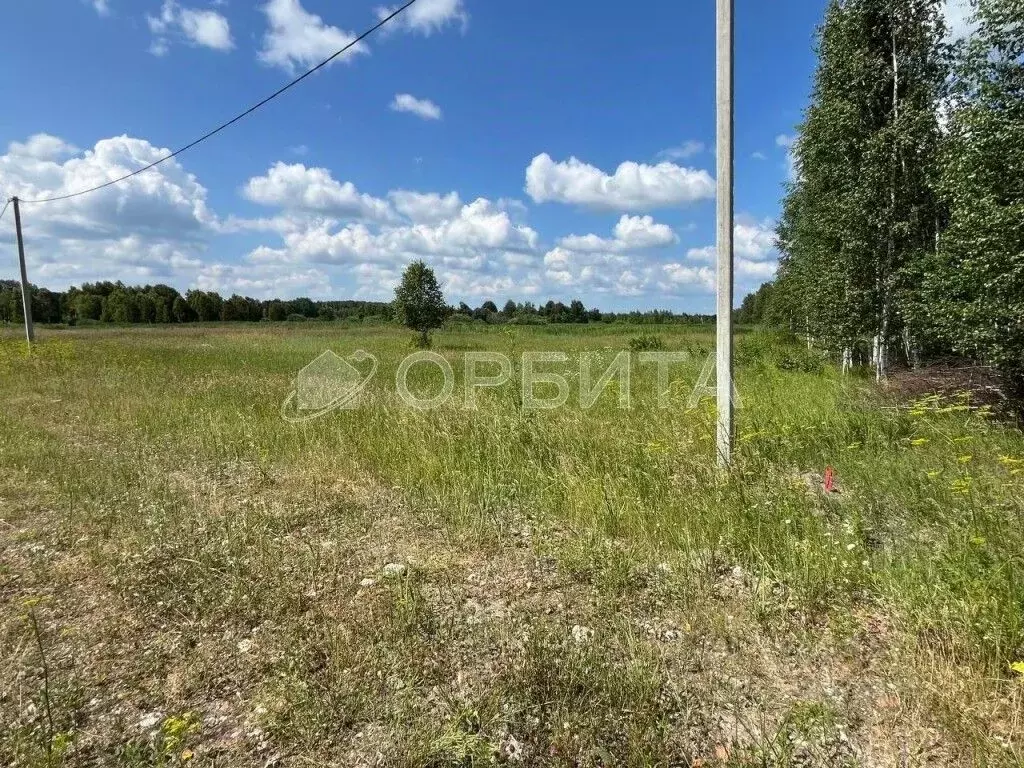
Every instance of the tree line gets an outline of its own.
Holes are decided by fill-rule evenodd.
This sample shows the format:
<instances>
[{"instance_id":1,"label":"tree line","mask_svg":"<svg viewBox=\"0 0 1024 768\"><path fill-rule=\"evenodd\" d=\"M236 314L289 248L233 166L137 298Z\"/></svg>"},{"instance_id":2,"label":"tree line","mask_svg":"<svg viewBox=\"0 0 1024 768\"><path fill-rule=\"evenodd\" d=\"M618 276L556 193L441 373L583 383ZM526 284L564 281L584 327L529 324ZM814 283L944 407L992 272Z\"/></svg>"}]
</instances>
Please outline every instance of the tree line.
<instances>
[{"instance_id":1,"label":"tree line","mask_svg":"<svg viewBox=\"0 0 1024 768\"><path fill-rule=\"evenodd\" d=\"M235 294L226 298L213 291L190 290L183 294L168 285L128 286L120 282L95 282L57 292L35 286L31 287L32 315L37 323L75 325L88 323L145 324L240 321L365 320L386 322L395 320L394 303L350 300L315 300L308 298L262 300ZM444 307L444 317L468 321L477 320L491 324L514 323L518 324L620 322L652 324L683 323L714 323L714 315L678 313L662 310L622 313L602 312L595 308L587 309L579 299L566 304L556 300L537 305L508 300L500 311L494 302L489 300L474 308L463 302L456 307ZM19 323L23 321L22 298L19 282L0 279L0 323Z\"/></svg>"},{"instance_id":2,"label":"tree line","mask_svg":"<svg viewBox=\"0 0 1024 768\"><path fill-rule=\"evenodd\" d=\"M540 305L529 301L519 303L509 299L500 310L494 302L489 300L475 309L463 302L449 312L458 318L481 320L493 324L505 323L528 324L574 324L624 322L640 324L709 324L714 322L714 315L672 312L667 310L656 310L620 312L608 312L595 308L587 308L581 300L573 298L568 305L560 301L550 300Z\"/></svg>"},{"instance_id":3,"label":"tree line","mask_svg":"<svg viewBox=\"0 0 1024 768\"><path fill-rule=\"evenodd\" d=\"M873 364L880 378L894 362L913 365L952 354L998 367L1014 395L1024 394L1024 0L972 0L973 33L952 43L944 23L941 0L831 0L818 36L818 63L811 98L793 148L794 176L788 187L777 232L782 256L777 280L747 298L740 312L747 318L785 325L833 352L844 367L859 363Z\"/></svg>"},{"instance_id":4,"label":"tree line","mask_svg":"<svg viewBox=\"0 0 1024 768\"><path fill-rule=\"evenodd\" d=\"M390 320L393 316L391 303L364 301L317 301L307 298L263 300L236 295L225 298L213 291L189 290L183 295L168 285L127 286L120 282L96 282L58 292L31 286L32 313L34 322L73 325L90 322L128 324L133 323L151 323L155 324L224 321L254 321L373 319ZM20 323L23 319L22 297L19 282L6 280L0 282L0 322Z\"/></svg>"}]
</instances>

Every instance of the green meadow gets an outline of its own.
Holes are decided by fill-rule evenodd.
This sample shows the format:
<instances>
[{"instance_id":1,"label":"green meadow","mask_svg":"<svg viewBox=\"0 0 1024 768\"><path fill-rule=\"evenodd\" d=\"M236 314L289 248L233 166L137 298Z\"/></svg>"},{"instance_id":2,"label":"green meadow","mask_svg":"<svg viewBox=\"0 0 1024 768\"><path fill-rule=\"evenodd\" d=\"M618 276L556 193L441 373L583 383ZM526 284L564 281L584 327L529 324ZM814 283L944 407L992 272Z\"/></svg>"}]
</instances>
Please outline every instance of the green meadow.
<instances>
[{"instance_id":1,"label":"green meadow","mask_svg":"<svg viewBox=\"0 0 1024 768\"><path fill-rule=\"evenodd\" d=\"M30 354L11 328L0 342L0 765L601 766L1016 765L1024 758L1021 729L1024 658L1024 436L1003 415L965 393L912 394L840 372L805 347L763 330L743 333L737 348L737 458L729 473L714 462L714 401L690 398L714 341L710 328L695 326L449 326L434 335L433 350L452 364L454 395L437 409L411 409L396 395L395 376L412 334L389 325L264 323L158 328L44 330ZM343 357L365 349L380 366L355 405L294 425L280 415L300 370L327 349ZM553 410L524 408L521 364L514 364L508 384L474 390L475 408L466 407L465 355L497 351L518 362L527 352L562 352L569 402ZM632 355L627 408L622 380L613 378L587 409L577 397L585 366L599 376L622 351ZM411 390L428 397L443 385L437 366L418 365L409 374ZM665 383L639 351L685 352ZM833 493L822 487L827 467L834 469Z\"/></svg>"}]
</instances>

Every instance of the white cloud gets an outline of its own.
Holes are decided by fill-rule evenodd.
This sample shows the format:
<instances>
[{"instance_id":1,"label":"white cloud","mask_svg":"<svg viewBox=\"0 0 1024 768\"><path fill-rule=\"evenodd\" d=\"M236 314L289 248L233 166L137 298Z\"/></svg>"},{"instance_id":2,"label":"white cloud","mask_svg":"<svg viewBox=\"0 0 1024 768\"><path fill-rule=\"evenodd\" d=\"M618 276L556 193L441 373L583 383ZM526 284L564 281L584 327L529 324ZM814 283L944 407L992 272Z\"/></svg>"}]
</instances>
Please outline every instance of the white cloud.
<instances>
[{"instance_id":1,"label":"white cloud","mask_svg":"<svg viewBox=\"0 0 1024 768\"><path fill-rule=\"evenodd\" d=\"M439 106L428 99L419 99L409 94L403 93L396 94L389 107L394 111L411 113L425 120L440 120L442 117L442 112Z\"/></svg>"},{"instance_id":2,"label":"white cloud","mask_svg":"<svg viewBox=\"0 0 1024 768\"><path fill-rule=\"evenodd\" d=\"M756 261L748 259L740 258L735 261L734 265L736 281L742 285L752 287L775 277L778 265L772 261Z\"/></svg>"},{"instance_id":3,"label":"white cloud","mask_svg":"<svg viewBox=\"0 0 1024 768\"><path fill-rule=\"evenodd\" d=\"M448 291L467 296L506 279L512 287L537 283L526 277L539 261L537 253L538 234L528 226L515 223L501 204L482 198L462 206L456 193L444 195L397 190L389 193L396 212L412 223L351 222L342 226L335 220L283 216L253 224L251 228L279 232L283 241L280 247L259 246L249 254L248 261L262 266L307 264L343 270L360 285L359 296L385 297L390 294L405 264L414 259L425 258L434 266Z\"/></svg>"},{"instance_id":4,"label":"white cloud","mask_svg":"<svg viewBox=\"0 0 1024 768\"><path fill-rule=\"evenodd\" d=\"M795 180L797 175L795 150L797 139L796 135L779 134L775 139L776 146L786 149L787 161L786 167L789 180Z\"/></svg>"},{"instance_id":5,"label":"white cloud","mask_svg":"<svg viewBox=\"0 0 1024 768\"><path fill-rule=\"evenodd\" d=\"M537 246L538 234L529 227L514 224L508 215L489 200L481 198L462 207L456 216L438 223L386 226L375 232L361 221L336 230L333 221L312 221L307 228L284 234L285 250L276 252L278 256L291 260L326 263L354 263L361 260L396 263L423 256L437 257L443 262L467 264L476 263L507 250L531 251Z\"/></svg>"},{"instance_id":6,"label":"white cloud","mask_svg":"<svg viewBox=\"0 0 1024 768\"><path fill-rule=\"evenodd\" d=\"M166 282L185 290L188 286L261 297L302 295L389 298L405 264L422 257L435 268L449 299L581 297L591 304L600 296L637 297L694 297L713 288L714 265L683 258L674 229L648 215L622 213L609 234L570 235L542 248L539 234L527 223L527 209L519 200L479 198L466 203L456 191L440 193L396 188L377 197L333 176L328 169L279 162L241 186L240 195L269 209L263 218L217 217L207 208L207 190L173 158L144 174L92 194L44 206L24 206L31 278L52 288L103 278L137 283ZM0 188L28 199L74 192L116 178L165 156L168 152L140 139L124 136L104 139L83 154L60 137L42 134L11 144L0 158ZM770 276L776 268L771 223L740 218L736 232L738 293ZM244 251L231 252L239 243L226 237L245 233ZM10 256L11 243L0 241L0 255ZM224 253L213 262L210 252Z\"/></svg>"},{"instance_id":7,"label":"white cloud","mask_svg":"<svg viewBox=\"0 0 1024 768\"><path fill-rule=\"evenodd\" d=\"M715 262L717 258L717 247L714 245L691 248L687 251L687 258L691 260L698 261Z\"/></svg>"},{"instance_id":8,"label":"white cloud","mask_svg":"<svg viewBox=\"0 0 1024 768\"><path fill-rule=\"evenodd\" d=\"M310 68L356 40L356 34L326 24L319 16L306 11L298 0L268 0L262 9L267 16L269 27L263 38L263 45L259 55L261 62L294 73L298 68ZM341 59L350 60L357 54L370 52L363 43L358 43L348 50Z\"/></svg>"},{"instance_id":9,"label":"white cloud","mask_svg":"<svg viewBox=\"0 0 1024 768\"><path fill-rule=\"evenodd\" d=\"M773 222L769 220L758 222L753 221L744 217L739 217L740 221L734 226L734 252L736 256L756 261L762 261L777 258L776 239ZM714 244L699 248L691 248L687 254L687 258L694 260L707 261L714 261L717 257L717 250Z\"/></svg>"},{"instance_id":10,"label":"white cloud","mask_svg":"<svg viewBox=\"0 0 1024 768\"><path fill-rule=\"evenodd\" d=\"M455 271L443 270L438 274L444 285L444 289L452 295L464 298L493 299L497 297L520 296L538 296L541 291L539 275L530 274L520 278L490 274L475 274Z\"/></svg>"},{"instance_id":11,"label":"white cloud","mask_svg":"<svg viewBox=\"0 0 1024 768\"><path fill-rule=\"evenodd\" d=\"M734 249L737 254L755 260L764 260L774 256L776 248L776 238L773 222L766 220L760 223L746 222L741 221L734 226Z\"/></svg>"},{"instance_id":12,"label":"white cloud","mask_svg":"<svg viewBox=\"0 0 1024 768\"><path fill-rule=\"evenodd\" d=\"M595 293L622 296L638 296L655 293L662 297L713 292L715 284L715 270L708 266L694 266L676 262L662 263L658 261L609 253L592 253L571 251L559 246L549 251L544 258L544 276L555 292L571 289L574 294Z\"/></svg>"},{"instance_id":13,"label":"white cloud","mask_svg":"<svg viewBox=\"0 0 1024 768\"><path fill-rule=\"evenodd\" d=\"M593 234L582 236L572 235L561 239L557 245L571 251L602 252L610 253L657 247L664 247L678 242L678 238L669 226L655 222L651 216L635 216L623 215L615 227L613 239L606 239Z\"/></svg>"},{"instance_id":14,"label":"white cloud","mask_svg":"<svg viewBox=\"0 0 1024 768\"><path fill-rule=\"evenodd\" d=\"M334 298L329 276L321 270L313 268L297 271L292 267L270 264L249 263L241 265L225 264L212 264L202 267L198 272L195 283L198 289L217 292L224 296L237 294L265 299L303 295L320 298Z\"/></svg>"},{"instance_id":15,"label":"white cloud","mask_svg":"<svg viewBox=\"0 0 1024 768\"><path fill-rule=\"evenodd\" d=\"M758 222L741 217L734 230L734 272L741 292L773 277L776 273L778 256L773 222L766 220ZM717 248L713 245L688 249L687 259L691 261L707 262L713 264L717 258Z\"/></svg>"},{"instance_id":16,"label":"white cloud","mask_svg":"<svg viewBox=\"0 0 1024 768\"><path fill-rule=\"evenodd\" d=\"M622 163L612 176L573 157L565 162L556 162L546 153L534 157L526 172L526 193L536 202L559 202L607 210L642 211L685 204L712 197L715 193L715 183L709 174L702 170L688 169L666 162L653 166L631 162Z\"/></svg>"},{"instance_id":17,"label":"white cloud","mask_svg":"<svg viewBox=\"0 0 1024 768\"><path fill-rule=\"evenodd\" d=\"M41 205L25 204L23 211L31 278L55 288L58 282L100 279L151 281L179 276L197 268L208 237L216 230L216 219L206 206L207 190L173 158L145 173L88 195ZM52 197L77 192L121 176L166 156L170 152L137 138L122 136L102 140L79 157L77 149L58 137L40 133L24 142L12 142L0 159L0 189L28 200Z\"/></svg>"},{"instance_id":18,"label":"white cloud","mask_svg":"<svg viewBox=\"0 0 1024 768\"><path fill-rule=\"evenodd\" d=\"M677 263L668 263L662 268L659 283L661 289L667 291L674 291L685 288L698 288L708 292L714 291L716 282L716 275L714 270L708 267L694 267Z\"/></svg>"},{"instance_id":19,"label":"white cloud","mask_svg":"<svg viewBox=\"0 0 1024 768\"><path fill-rule=\"evenodd\" d=\"M87 195L32 208L32 222L44 223L51 231L74 232L79 237L106 236L123 231L125 227L168 236L195 231L212 225L214 218L206 206L206 189L175 160L169 160L154 169L119 184ZM35 136L24 143L11 143L6 154L0 157L0 187L28 200L64 195L104 183L165 157L171 151L156 147L144 140L123 136L101 140L81 157L63 158L75 149L61 139L44 134Z\"/></svg>"},{"instance_id":20,"label":"white cloud","mask_svg":"<svg viewBox=\"0 0 1024 768\"><path fill-rule=\"evenodd\" d=\"M760 151L755 151L752 155L753 160L754 159L763 161L767 159L765 154Z\"/></svg>"},{"instance_id":21,"label":"white cloud","mask_svg":"<svg viewBox=\"0 0 1024 768\"><path fill-rule=\"evenodd\" d=\"M442 196L436 193L421 193L405 190L395 190L389 193L389 197L396 211L416 223L435 223L451 218L456 215L462 206L459 195L454 191Z\"/></svg>"},{"instance_id":22,"label":"white cloud","mask_svg":"<svg viewBox=\"0 0 1024 768\"><path fill-rule=\"evenodd\" d=\"M169 36L180 35L190 44L220 51L228 51L234 47L228 19L215 11L183 7L173 0L165 0L159 16L147 16L148 26L155 37L150 49L153 54L159 56L165 55L169 49Z\"/></svg>"},{"instance_id":23,"label":"white cloud","mask_svg":"<svg viewBox=\"0 0 1024 768\"><path fill-rule=\"evenodd\" d=\"M288 211L318 214L343 218L386 220L393 218L390 204L385 200L362 193L350 182L341 183L335 180L326 168L308 168L302 164L289 164L278 162L263 176L251 178L242 192L248 200L267 206L278 206Z\"/></svg>"},{"instance_id":24,"label":"white cloud","mask_svg":"<svg viewBox=\"0 0 1024 768\"><path fill-rule=\"evenodd\" d=\"M91 5L99 16L108 16L110 13L109 0L91 0Z\"/></svg>"},{"instance_id":25,"label":"white cloud","mask_svg":"<svg viewBox=\"0 0 1024 768\"><path fill-rule=\"evenodd\" d=\"M25 143L13 142L9 145L8 151L9 155L22 158L29 158L41 161L52 161L64 156L79 153L78 148L65 142L60 138L47 134L42 133L33 135Z\"/></svg>"},{"instance_id":26,"label":"white cloud","mask_svg":"<svg viewBox=\"0 0 1024 768\"><path fill-rule=\"evenodd\" d=\"M688 140L677 146L668 148L663 150L658 153L658 158L668 160L681 160L689 158L702 153L706 150L706 145L702 142L694 140Z\"/></svg>"},{"instance_id":27,"label":"white cloud","mask_svg":"<svg viewBox=\"0 0 1024 768\"><path fill-rule=\"evenodd\" d=\"M419 0L396 18L393 23L405 30L419 32L425 35L429 35L452 23L459 22L464 30L467 26L469 17L464 8L462 0ZM398 6L391 7L381 7L377 9L378 18L383 19L393 13Z\"/></svg>"}]
</instances>

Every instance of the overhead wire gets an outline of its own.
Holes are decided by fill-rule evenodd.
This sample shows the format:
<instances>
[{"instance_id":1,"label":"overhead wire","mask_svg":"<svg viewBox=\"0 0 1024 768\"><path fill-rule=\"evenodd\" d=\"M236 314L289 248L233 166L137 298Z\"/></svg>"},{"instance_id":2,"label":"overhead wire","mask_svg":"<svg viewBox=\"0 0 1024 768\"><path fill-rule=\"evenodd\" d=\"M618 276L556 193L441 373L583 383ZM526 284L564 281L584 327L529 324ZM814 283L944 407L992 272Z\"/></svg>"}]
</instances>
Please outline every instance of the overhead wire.
<instances>
[{"instance_id":1,"label":"overhead wire","mask_svg":"<svg viewBox=\"0 0 1024 768\"><path fill-rule=\"evenodd\" d=\"M30 200L19 198L19 202L26 204L45 204L83 196L120 183L152 169L167 161L176 157L214 136L243 119L286 92L348 51L394 19L419 0L409 0L405 4L398 7L326 59L291 81L264 99L193 141L150 164L117 178L90 188L67 194L40 199Z\"/></svg>"}]
</instances>

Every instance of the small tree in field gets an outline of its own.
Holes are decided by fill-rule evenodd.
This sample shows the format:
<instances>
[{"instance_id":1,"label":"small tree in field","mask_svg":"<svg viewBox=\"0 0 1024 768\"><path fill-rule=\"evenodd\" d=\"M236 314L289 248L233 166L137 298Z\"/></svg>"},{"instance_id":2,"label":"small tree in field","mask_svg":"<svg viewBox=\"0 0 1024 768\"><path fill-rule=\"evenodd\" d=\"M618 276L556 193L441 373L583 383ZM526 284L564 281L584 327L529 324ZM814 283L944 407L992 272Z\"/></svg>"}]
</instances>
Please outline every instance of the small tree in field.
<instances>
[{"instance_id":1,"label":"small tree in field","mask_svg":"<svg viewBox=\"0 0 1024 768\"><path fill-rule=\"evenodd\" d=\"M394 305L398 319L407 327L418 332L420 347L429 347L429 331L440 327L448 313L448 308L433 270L422 261L415 261L407 267L396 290Z\"/></svg>"}]
</instances>

